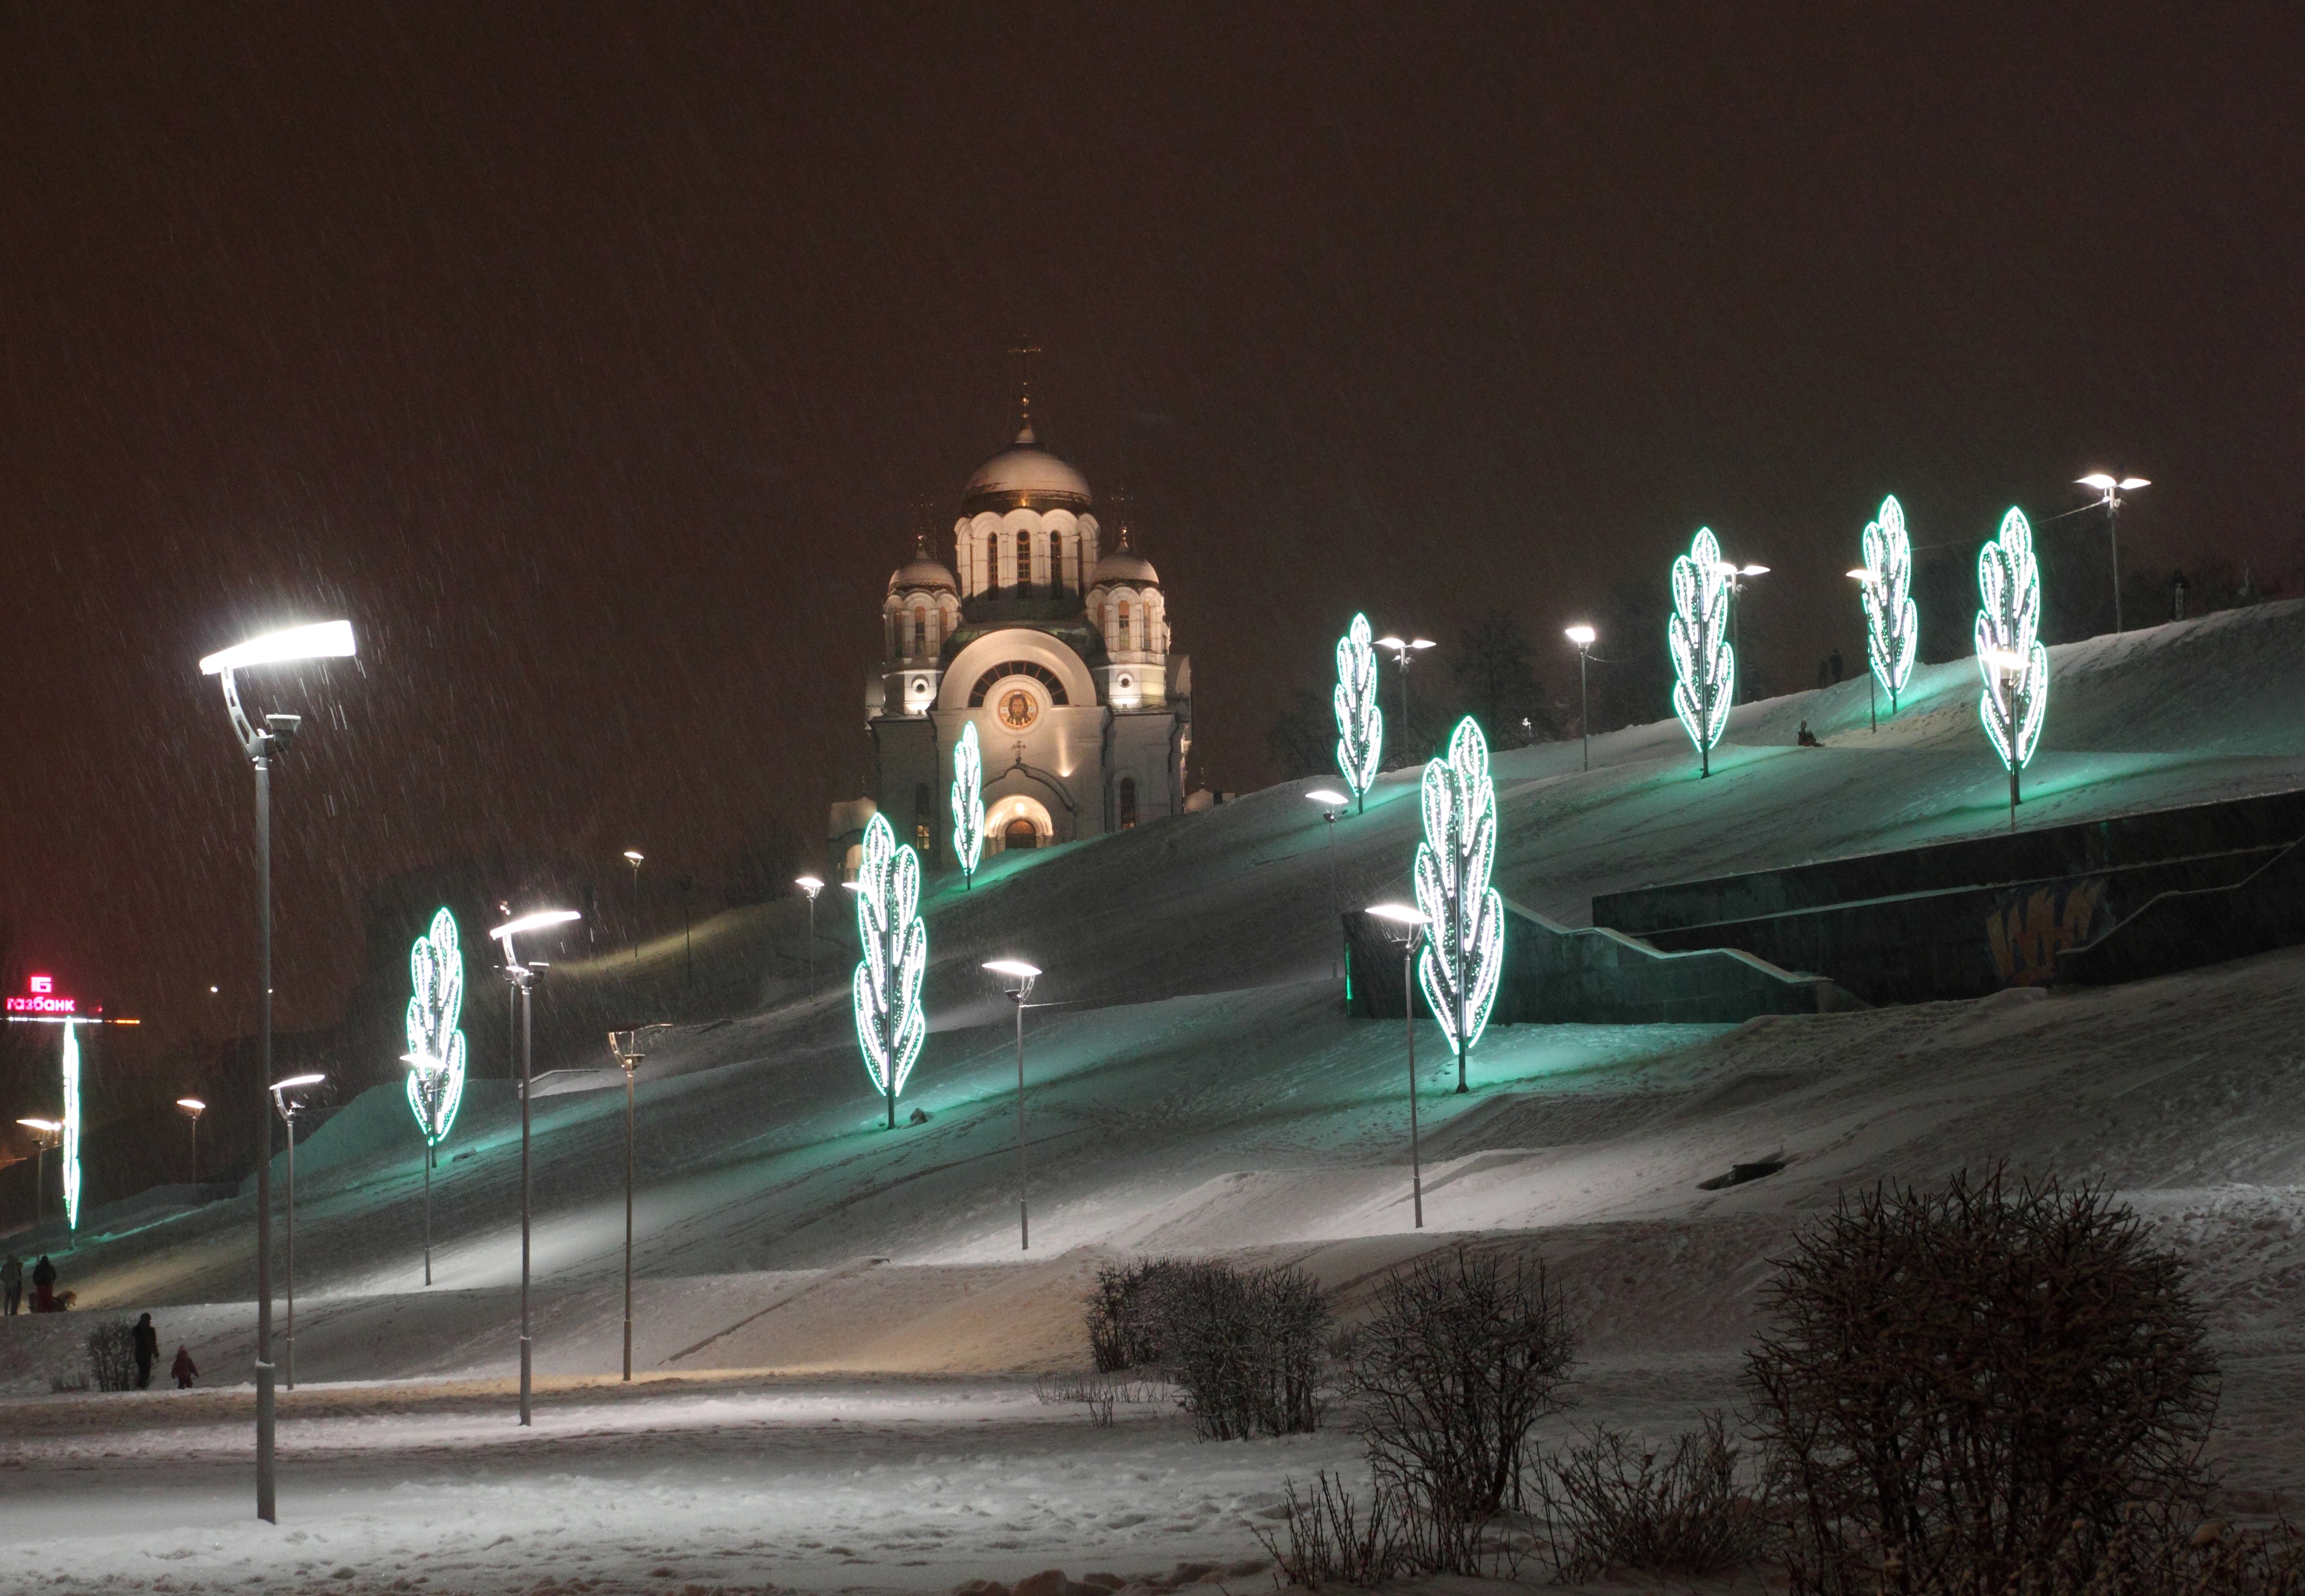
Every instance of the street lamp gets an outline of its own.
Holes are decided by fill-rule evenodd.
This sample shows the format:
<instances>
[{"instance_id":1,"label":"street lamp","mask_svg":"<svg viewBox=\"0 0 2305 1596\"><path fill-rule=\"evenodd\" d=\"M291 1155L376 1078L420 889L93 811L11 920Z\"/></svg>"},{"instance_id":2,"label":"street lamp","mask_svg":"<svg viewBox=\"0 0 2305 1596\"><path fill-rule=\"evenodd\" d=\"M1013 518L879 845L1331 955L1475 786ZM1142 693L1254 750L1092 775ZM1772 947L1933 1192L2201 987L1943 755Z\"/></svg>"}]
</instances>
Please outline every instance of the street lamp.
<instances>
[{"instance_id":1,"label":"street lamp","mask_svg":"<svg viewBox=\"0 0 2305 1596\"><path fill-rule=\"evenodd\" d=\"M1868 640L1868 666L1867 673L1868 686L1868 716L1871 732L1877 734L1877 702L1875 684L1875 674L1869 665L1870 645ZM1845 575L1856 582L1869 593L1879 582L1879 574L1868 566L1850 569Z\"/></svg>"},{"instance_id":2,"label":"street lamp","mask_svg":"<svg viewBox=\"0 0 2305 1596\"><path fill-rule=\"evenodd\" d=\"M191 1121L191 1184L198 1185L198 1126L200 1116L206 1109L207 1106L204 1101L196 1098L186 1097L176 1099L175 1106Z\"/></svg>"},{"instance_id":3,"label":"street lamp","mask_svg":"<svg viewBox=\"0 0 2305 1596\"><path fill-rule=\"evenodd\" d=\"M1331 890L1331 919L1338 922L1341 947L1341 925L1338 896L1333 827L1351 800L1348 795L1328 788L1317 788L1304 795L1309 800L1322 805L1327 842L1328 873ZM1339 973L1337 962L1332 960L1331 979L1335 979Z\"/></svg>"},{"instance_id":4,"label":"street lamp","mask_svg":"<svg viewBox=\"0 0 2305 1596\"><path fill-rule=\"evenodd\" d=\"M648 1056L638 1046L642 1031L655 1027L636 1027L608 1032L608 1048L624 1072L627 1087L627 1125L625 1171L625 1226L624 1274L623 1380L628 1383L632 1380L633 1354L633 1307L632 1270L634 1225L634 1075L638 1065Z\"/></svg>"},{"instance_id":5,"label":"street lamp","mask_svg":"<svg viewBox=\"0 0 2305 1596\"><path fill-rule=\"evenodd\" d=\"M1411 905L1389 903L1372 905L1367 913L1390 923L1404 949L1404 1012L1407 1023L1408 1099L1412 1147L1412 1183L1414 1225L1418 1230L1424 1227L1421 1192L1421 1168L1414 1057L1414 995L1413 967L1416 954L1430 923L1429 917Z\"/></svg>"},{"instance_id":6,"label":"street lamp","mask_svg":"<svg viewBox=\"0 0 2305 1596\"><path fill-rule=\"evenodd\" d=\"M438 1150L432 1137L435 1094L439 1089L440 1073L448 1069L447 1059L413 1052L401 1055L399 1060L417 1073L416 1090L425 1103L425 1146L423 1155L423 1271L425 1286L432 1286L431 1253L430 1227L430 1179Z\"/></svg>"},{"instance_id":7,"label":"street lamp","mask_svg":"<svg viewBox=\"0 0 2305 1596\"><path fill-rule=\"evenodd\" d=\"M284 1364L287 1388L293 1390L293 1226L294 1206L294 1123L305 1105L302 1098L289 1094L322 1082L327 1078L322 1074L304 1074L273 1083L269 1090L274 1108L287 1128L287 1193L285 1237L285 1290L286 1312Z\"/></svg>"},{"instance_id":8,"label":"street lamp","mask_svg":"<svg viewBox=\"0 0 2305 1596\"><path fill-rule=\"evenodd\" d=\"M294 715L267 715L261 731L253 726L241 707L234 673L242 668L306 659L352 657L355 649L350 622L338 620L267 633L200 660L201 674L219 675L228 714L254 773L259 919L259 1079L270 1079L272 1031L271 896L269 829L269 767L274 755L285 753L302 723ZM256 1415L257 1510L259 1520L276 1522L274 1464L275 1413L274 1368L270 1359L269 1197L270 1109L259 1107L261 1134L256 1174L257 1252Z\"/></svg>"},{"instance_id":9,"label":"street lamp","mask_svg":"<svg viewBox=\"0 0 2305 1596\"><path fill-rule=\"evenodd\" d=\"M1042 972L1038 968L1018 960L1004 959L983 963L983 970L1008 977L1014 983L1007 994L1016 1005L1017 1068L1017 1143L1019 1179L1020 1251L1029 1251L1029 1223L1026 1192L1027 1177L1025 1105L1025 1058L1022 1019L1033 981Z\"/></svg>"},{"instance_id":10,"label":"street lamp","mask_svg":"<svg viewBox=\"0 0 2305 1596\"><path fill-rule=\"evenodd\" d=\"M36 1142L36 1204L35 1223L36 1228L44 1218L45 1179L44 1175L46 1152L60 1144L64 1129L61 1122L38 1118L20 1118L15 1122L33 1132Z\"/></svg>"},{"instance_id":11,"label":"street lamp","mask_svg":"<svg viewBox=\"0 0 2305 1596\"><path fill-rule=\"evenodd\" d=\"M1400 673L1401 687L1401 735L1405 739L1410 736L1408 717L1408 670L1416 652L1435 647L1434 641L1419 638L1406 640L1391 635L1376 640L1376 645L1394 650Z\"/></svg>"},{"instance_id":12,"label":"street lamp","mask_svg":"<svg viewBox=\"0 0 2305 1596\"><path fill-rule=\"evenodd\" d=\"M579 920L577 911L545 910L514 918L489 933L503 944L506 977L518 1006L519 1022L515 1040L519 1055L522 1116L520 1181L522 1210L519 1358L520 1363L519 1425L532 1425L532 1370L530 1307L529 1303L532 1253L531 1159L531 1085L532 1061L532 994L540 966L522 964L516 955L513 938L523 932Z\"/></svg>"},{"instance_id":13,"label":"street lamp","mask_svg":"<svg viewBox=\"0 0 2305 1596\"><path fill-rule=\"evenodd\" d=\"M2097 490L2106 513L2110 546L2117 634L2123 630L2118 555L2117 516L2124 500L2121 496L2151 484L2149 480L2138 477L2116 479L2108 473L2094 472L2075 480L2077 485L2086 486Z\"/></svg>"},{"instance_id":14,"label":"street lamp","mask_svg":"<svg viewBox=\"0 0 2305 1596\"><path fill-rule=\"evenodd\" d=\"M640 923L639 920L638 878L644 855L637 850L628 849L623 852L623 856L629 865L631 870L633 911L634 914L633 948L634 963L638 965L640 955Z\"/></svg>"},{"instance_id":15,"label":"street lamp","mask_svg":"<svg viewBox=\"0 0 2305 1596\"><path fill-rule=\"evenodd\" d=\"M1731 649L1740 667L1743 660L1741 649L1741 595L1748 579L1768 573L1770 567L1756 564L1748 564L1740 567L1724 560L1716 567L1726 582L1731 597ZM1735 691L1741 692L1746 685L1746 673L1740 668L1737 674Z\"/></svg>"},{"instance_id":16,"label":"street lamp","mask_svg":"<svg viewBox=\"0 0 2305 1596\"><path fill-rule=\"evenodd\" d=\"M1587 692L1587 667L1590 649L1598 635L1590 624L1579 624L1565 628L1565 634L1577 649L1579 656L1580 679L1580 724L1583 743L1583 769L1589 772L1589 702Z\"/></svg>"},{"instance_id":17,"label":"street lamp","mask_svg":"<svg viewBox=\"0 0 2305 1596\"><path fill-rule=\"evenodd\" d=\"M808 931L806 947L807 974L807 994L812 999L815 993L815 944L814 920L817 899L826 883L813 875L804 875L795 879L795 883L805 894L808 905Z\"/></svg>"}]
</instances>

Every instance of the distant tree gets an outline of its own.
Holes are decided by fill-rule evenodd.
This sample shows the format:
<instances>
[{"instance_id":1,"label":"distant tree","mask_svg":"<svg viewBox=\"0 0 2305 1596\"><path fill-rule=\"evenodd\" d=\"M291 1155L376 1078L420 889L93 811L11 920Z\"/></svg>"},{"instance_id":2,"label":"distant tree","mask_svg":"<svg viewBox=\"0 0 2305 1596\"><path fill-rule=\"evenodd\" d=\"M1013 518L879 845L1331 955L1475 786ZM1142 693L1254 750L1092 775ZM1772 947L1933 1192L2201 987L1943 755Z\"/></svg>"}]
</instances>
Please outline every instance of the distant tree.
<instances>
[{"instance_id":1,"label":"distant tree","mask_svg":"<svg viewBox=\"0 0 2305 1596\"><path fill-rule=\"evenodd\" d=\"M1330 694L1302 685L1293 690L1287 703L1268 726L1265 739L1267 751L1285 781L1327 773L1333 768L1336 727Z\"/></svg>"},{"instance_id":2,"label":"distant tree","mask_svg":"<svg viewBox=\"0 0 2305 1596\"><path fill-rule=\"evenodd\" d=\"M1449 661L1464 711L1479 722L1493 748L1513 748L1558 737L1561 729L1560 717L1535 674L1534 650L1515 618L1506 610L1494 607L1476 619Z\"/></svg>"}]
</instances>

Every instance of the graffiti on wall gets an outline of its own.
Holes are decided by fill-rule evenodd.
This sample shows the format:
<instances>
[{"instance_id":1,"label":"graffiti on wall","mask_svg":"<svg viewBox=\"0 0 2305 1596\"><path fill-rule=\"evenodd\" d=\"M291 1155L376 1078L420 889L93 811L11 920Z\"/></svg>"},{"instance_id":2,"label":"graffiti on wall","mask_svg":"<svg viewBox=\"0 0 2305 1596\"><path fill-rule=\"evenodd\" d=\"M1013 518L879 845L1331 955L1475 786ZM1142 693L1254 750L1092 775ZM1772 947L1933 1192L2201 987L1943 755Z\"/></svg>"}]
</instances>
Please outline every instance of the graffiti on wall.
<instances>
[{"instance_id":1,"label":"graffiti on wall","mask_svg":"<svg viewBox=\"0 0 2305 1596\"><path fill-rule=\"evenodd\" d=\"M1986 922L1987 938L1997 974L2004 987L2048 985L2054 979L2058 952L2087 944L2102 932L2110 915L2105 900L2105 879L2094 877L2016 892L1998 904Z\"/></svg>"}]
</instances>

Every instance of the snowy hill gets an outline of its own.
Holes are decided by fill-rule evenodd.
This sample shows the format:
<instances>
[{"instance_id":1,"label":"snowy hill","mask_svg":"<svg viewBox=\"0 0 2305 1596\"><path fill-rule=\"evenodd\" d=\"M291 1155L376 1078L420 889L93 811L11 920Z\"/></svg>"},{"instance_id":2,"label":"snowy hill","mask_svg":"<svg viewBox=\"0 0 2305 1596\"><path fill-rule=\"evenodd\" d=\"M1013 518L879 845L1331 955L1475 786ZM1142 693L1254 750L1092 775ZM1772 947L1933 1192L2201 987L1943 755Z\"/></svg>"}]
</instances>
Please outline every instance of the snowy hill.
<instances>
[{"instance_id":1,"label":"snowy hill","mask_svg":"<svg viewBox=\"0 0 2305 1596\"><path fill-rule=\"evenodd\" d=\"M1413 772L1391 776L1329 837L1302 782L1118 836L996 862L970 892L942 883L931 902L932 1037L906 1097L930 1121L886 1133L848 1032L846 962L827 944L816 999L798 991L804 916L797 902L723 916L696 928L698 987L738 1000L659 1040L638 1091L642 1364L671 1371L779 1365L947 1371L1074 1365L1083 1357L1076 1303L1098 1256L1144 1250L1237 1250L1297 1258L1347 1289L1425 1242L1409 1235L1403 1028L1341 1016L1332 909L1402 895L1417 825ZM1722 1353L1741 1339L1764 1258L1798 1218L1850 1182L1925 1177L1991 1159L2118 1186L2197 1248L2221 1335L2268 1352L2305 1353L2298 1290L2305 1279L2305 1066L2298 1054L2305 949L2126 988L1701 1027L1500 1026L1482 1042L1463 1098L1433 1029L1417 1036L1430 1232L1508 1232L1572 1269L1596 1348L1654 1356ZM1498 756L1503 891L1567 923L1586 924L1593 894L2005 828L2006 780L1977 727L1972 664L1926 667L1897 717L1869 732L1864 681L1740 708L1706 781L1671 722L1594 738L1589 774L1574 742ZM304 1380L506 1372L517 1263L517 1107L495 1096L468 1108L432 1185L436 1286L421 1286L418 1143L412 1123L365 1101L299 1151L298 1368ZM2029 827L2305 785L2305 606L2288 603L2054 649L2054 696L2019 822ZM535 1113L540 1371L572 1375L612 1368L620 1311L623 1094L608 1092L539 1099ZM84 1240L58 1262L86 1308L172 1305L161 1317L209 1368L245 1368L252 1280L251 1204L243 1198ZM538 999L541 1067L600 1065L599 1017L645 1014L680 959L677 942L557 967ZM1008 954L1047 969L1027 1025L1026 1132L1033 1249L1018 1254L1016 1063L1008 1004L978 964ZM20 1320L0 1327L0 1380L33 1377L62 1354L64 1324ZM1698 1189L1732 1164L1779 1157L1783 1173L1722 1192ZM1826 746L1794 745L1803 718Z\"/></svg>"}]
</instances>

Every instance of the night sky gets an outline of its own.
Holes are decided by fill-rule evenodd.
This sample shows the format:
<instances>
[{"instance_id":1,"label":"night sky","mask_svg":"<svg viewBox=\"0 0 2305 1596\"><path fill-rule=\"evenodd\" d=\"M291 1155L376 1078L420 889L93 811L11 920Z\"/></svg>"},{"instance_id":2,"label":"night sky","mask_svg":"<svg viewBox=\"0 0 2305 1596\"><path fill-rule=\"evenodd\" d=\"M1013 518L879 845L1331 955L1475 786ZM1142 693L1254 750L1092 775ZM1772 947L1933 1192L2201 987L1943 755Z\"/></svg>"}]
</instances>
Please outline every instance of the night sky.
<instances>
[{"instance_id":1,"label":"night sky","mask_svg":"<svg viewBox=\"0 0 2305 1596\"><path fill-rule=\"evenodd\" d=\"M1042 440L1129 504L1195 674L1195 783L1243 789L1272 779L1263 732L1291 688L1318 683L1351 610L1447 641L1491 604L1523 617L1550 682L1574 690L1559 629L1625 578L1654 579L1700 522L1773 572L1750 607L1754 663L1787 687L1861 634L1846 570L1872 505L1896 491L1921 542L1982 538L2013 501L2055 539L2093 536L2071 479L2099 466L2151 476L2122 529L2140 565L2224 556L2278 573L2303 564L2305 13L2294 7L1886 8L805 6L454 4L0 8L0 527L6 678L0 903L24 966L147 1016L155 1037L245 1026L252 973L248 772L198 657L283 621L350 616L360 659L256 685L257 705L313 717L277 782L282 1024L329 1022L361 959L359 896L387 873L490 851L600 860L605 891L627 845L702 876L770 821L821 837L825 804L869 779L862 702L885 581L924 514L948 528L964 478L1013 426L1009 344L1033 341Z\"/></svg>"}]
</instances>

